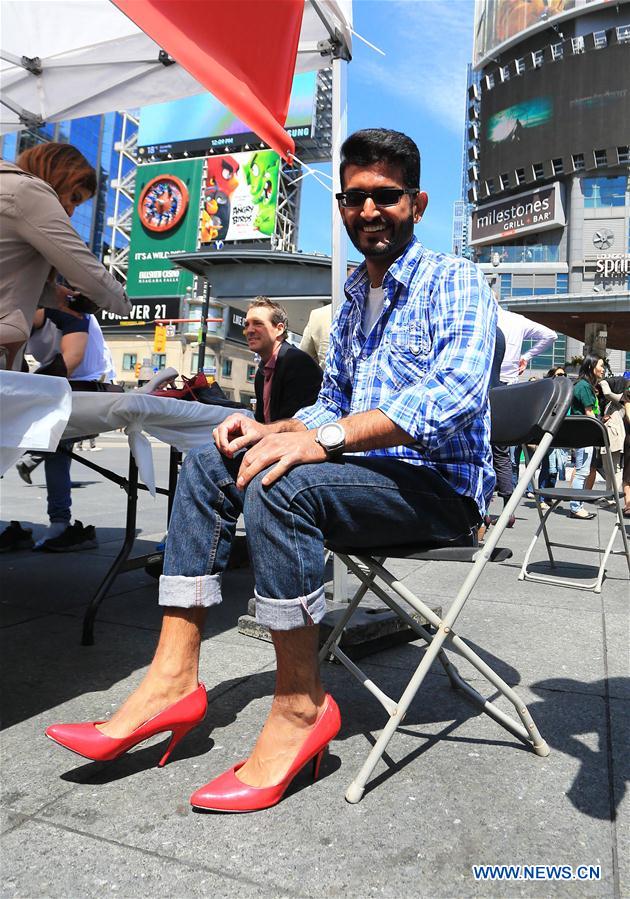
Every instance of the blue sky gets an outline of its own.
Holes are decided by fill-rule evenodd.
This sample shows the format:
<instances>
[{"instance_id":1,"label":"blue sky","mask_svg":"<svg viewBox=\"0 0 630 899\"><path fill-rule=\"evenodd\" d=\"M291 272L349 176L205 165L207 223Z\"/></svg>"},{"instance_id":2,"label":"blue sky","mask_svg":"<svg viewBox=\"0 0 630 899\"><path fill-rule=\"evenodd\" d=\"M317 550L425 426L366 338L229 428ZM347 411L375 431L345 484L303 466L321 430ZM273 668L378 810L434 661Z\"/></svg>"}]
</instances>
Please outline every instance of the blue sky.
<instances>
[{"instance_id":1,"label":"blue sky","mask_svg":"<svg viewBox=\"0 0 630 899\"><path fill-rule=\"evenodd\" d=\"M431 249L451 252L452 204L460 196L462 151L466 100L466 67L472 56L474 1L470 0L353 0L354 30L379 47L387 55L381 56L355 38L353 44L353 59L348 68L348 132L365 127L389 127L408 133L419 146L422 158L422 187L429 193L429 206L415 233ZM330 253L330 196L313 178L306 178L303 189L299 247L302 251ZM330 173L330 165L316 167ZM357 258L356 251L350 246L351 258Z\"/></svg>"}]
</instances>

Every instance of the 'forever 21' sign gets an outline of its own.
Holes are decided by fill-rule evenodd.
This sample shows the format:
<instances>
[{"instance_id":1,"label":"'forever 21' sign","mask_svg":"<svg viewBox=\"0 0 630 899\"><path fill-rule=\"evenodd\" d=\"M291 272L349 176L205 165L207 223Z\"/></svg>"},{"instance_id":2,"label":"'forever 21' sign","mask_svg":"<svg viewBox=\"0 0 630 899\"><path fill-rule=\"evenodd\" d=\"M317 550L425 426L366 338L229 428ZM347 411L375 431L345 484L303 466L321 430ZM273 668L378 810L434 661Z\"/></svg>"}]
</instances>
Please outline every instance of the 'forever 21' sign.
<instances>
[{"instance_id":1,"label":"'forever 21' sign","mask_svg":"<svg viewBox=\"0 0 630 899\"><path fill-rule=\"evenodd\" d=\"M132 301L131 309L128 316L122 317L103 309L96 315L103 330L110 332L114 331L118 332L122 329L127 328L143 329L153 328L155 319L180 319L180 297L173 298L145 299Z\"/></svg>"}]
</instances>

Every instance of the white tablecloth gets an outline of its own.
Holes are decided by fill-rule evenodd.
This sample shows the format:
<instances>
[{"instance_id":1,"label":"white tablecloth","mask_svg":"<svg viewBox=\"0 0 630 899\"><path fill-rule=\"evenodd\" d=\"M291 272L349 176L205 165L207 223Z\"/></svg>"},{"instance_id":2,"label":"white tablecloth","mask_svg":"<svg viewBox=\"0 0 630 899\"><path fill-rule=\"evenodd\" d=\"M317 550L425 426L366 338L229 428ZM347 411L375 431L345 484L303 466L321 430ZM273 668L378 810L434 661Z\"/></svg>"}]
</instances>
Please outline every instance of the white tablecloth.
<instances>
[{"instance_id":1,"label":"white tablecloth","mask_svg":"<svg viewBox=\"0 0 630 899\"><path fill-rule=\"evenodd\" d=\"M0 371L0 475L6 471L28 450L53 451L61 438L77 438L123 428L143 482L155 496L155 479L151 444L146 435L151 436L182 451L212 443L212 429L236 409L152 396L140 393L72 392L66 379L46 376Z\"/></svg>"},{"instance_id":2,"label":"white tablecloth","mask_svg":"<svg viewBox=\"0 0 630 899\"><path fill-rule=\"evenodd\" d=\"M182 451L207 445L213 441L212 432L213 428L236 410L224 407L152 396L135 392L127 393L74 392L72 396L72 414L63 435L64 438L77 438L123 427L138 468L140 479L155 496L155 480L151 444L146 435L151 436ZM251 416L249 412L243 410L243 414Z\"/></svg>"},{"instance_id":3,"label":"white tablecloth","mask_svg":"<svg viewBox=\"0 0 630 899\"><path fill-rule=\"evenodd\" d=\"M51 451L55 449L70 417L72 406L72 395L67 379L8 371L0 371L0 475L4 474L26 451Z\"/></svg>"}]
</instances>

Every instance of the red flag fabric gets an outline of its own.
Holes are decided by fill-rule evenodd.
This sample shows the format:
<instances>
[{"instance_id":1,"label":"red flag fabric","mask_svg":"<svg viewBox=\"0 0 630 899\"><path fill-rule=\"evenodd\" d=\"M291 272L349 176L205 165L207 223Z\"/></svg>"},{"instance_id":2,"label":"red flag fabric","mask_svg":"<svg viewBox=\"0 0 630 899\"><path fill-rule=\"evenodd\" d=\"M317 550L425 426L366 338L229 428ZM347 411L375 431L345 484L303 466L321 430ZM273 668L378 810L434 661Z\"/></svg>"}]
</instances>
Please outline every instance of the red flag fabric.
<instances>
[{"instance_id":1,"label":"red flag fabric","mask_svg":"<svg viewBox=\"0 0 630 899\"><path fill-rule=\"evenodd\" d=\"M282 127L286 121L304 8L304 0L111 0L114 4L196 79L243 121L266 143L286 159L295 149L293 140Z\"/></svg>"}]
</instances>

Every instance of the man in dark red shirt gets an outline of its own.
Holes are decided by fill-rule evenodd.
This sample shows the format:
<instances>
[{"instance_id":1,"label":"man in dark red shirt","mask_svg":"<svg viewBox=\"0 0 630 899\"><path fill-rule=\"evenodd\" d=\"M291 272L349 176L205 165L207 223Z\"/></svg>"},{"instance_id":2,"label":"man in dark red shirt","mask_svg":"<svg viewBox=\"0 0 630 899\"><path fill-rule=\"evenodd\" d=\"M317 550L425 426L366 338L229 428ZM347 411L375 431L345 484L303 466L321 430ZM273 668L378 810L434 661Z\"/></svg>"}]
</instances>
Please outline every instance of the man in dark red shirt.
<instances>
[{"instance_id":1,"label":"man in dark red shirt","mask_svg":"<svg viewBox=\"0 0 630 899\"><path fill-rule=\"evenodd\" d=\"M263 424L291 417L300 409L312 405L317 398L322 380L322 371L309 355L285 342L288 332L288 317L284 308L265 297L257 297L250 305L246 315L244 332L249 348L260 357L261 361L255 379L256 407L256 420Z\"/></svg>"}]
</instances>

